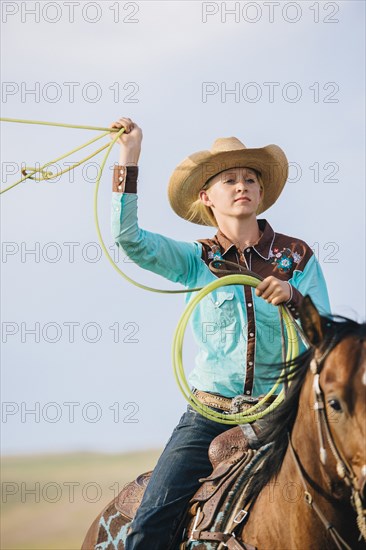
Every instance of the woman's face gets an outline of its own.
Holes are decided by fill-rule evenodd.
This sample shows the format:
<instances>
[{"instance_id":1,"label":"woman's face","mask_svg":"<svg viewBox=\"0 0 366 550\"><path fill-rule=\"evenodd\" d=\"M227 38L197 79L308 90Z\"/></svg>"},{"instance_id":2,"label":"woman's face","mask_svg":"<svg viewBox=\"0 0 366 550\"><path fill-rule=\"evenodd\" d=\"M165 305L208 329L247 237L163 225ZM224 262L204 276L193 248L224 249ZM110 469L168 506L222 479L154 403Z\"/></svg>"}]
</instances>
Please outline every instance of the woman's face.
<instances>
[{"instance_id":1,"label":"woman's face","mask_svg":"<svg viewBox=\"0 0 366 550\"><path fill-rule=\"evenodd\" d=\"M229 217L240 218L256 217L256 213L263 196L263 192L254 171L249 168L232 168L219 173L211 180L208 188L200 191L200 198L203 203L211 208L218 223L223 219Z\"/></svg>"}]
</instances>

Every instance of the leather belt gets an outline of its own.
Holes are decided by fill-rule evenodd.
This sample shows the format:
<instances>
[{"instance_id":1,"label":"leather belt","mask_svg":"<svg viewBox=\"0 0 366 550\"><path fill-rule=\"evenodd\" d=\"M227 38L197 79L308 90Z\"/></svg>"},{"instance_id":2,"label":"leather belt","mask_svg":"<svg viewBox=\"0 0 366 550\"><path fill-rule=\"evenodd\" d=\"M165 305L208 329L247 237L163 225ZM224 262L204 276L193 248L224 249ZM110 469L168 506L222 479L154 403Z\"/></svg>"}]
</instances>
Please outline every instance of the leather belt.
<instances>
[{"instance_id":1,"label":"leather belt","mask_svg":"<svg viewBox=\"0 0 366 550\"><path fill-rule=\"evenodd\" d=\"M241 395L235 396L234 398L230 398L196 389L194 389L193 394L201 403L207 406L220 409L228 413L234 414L242 412L256 404L264 396L256 397ZM264 407L271 403L276 399L277 395L273 395L265 402Z\"/></svg>"}]
</instances>

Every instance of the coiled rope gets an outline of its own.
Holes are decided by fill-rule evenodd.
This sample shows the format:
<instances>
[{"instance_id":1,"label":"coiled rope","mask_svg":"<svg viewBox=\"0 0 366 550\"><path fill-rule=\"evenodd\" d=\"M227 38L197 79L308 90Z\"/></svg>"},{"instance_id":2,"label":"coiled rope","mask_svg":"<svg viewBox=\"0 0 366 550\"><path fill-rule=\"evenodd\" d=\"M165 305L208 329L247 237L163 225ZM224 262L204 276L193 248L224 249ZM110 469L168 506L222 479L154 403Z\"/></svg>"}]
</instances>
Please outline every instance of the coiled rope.
<instances>
[{"instance_id":1,"label":"coiled rope","mask_svg":"<svg viewBox=\"0 0 366 550\"><path fill-rule=\"evenodd\" d=\"M274 385L268 393L253 406L240 413L230 414L225 413L220 413L201 403L192 392L186 379L182 359L182 352L184 336L187 324L194 309L201 300L212 291L222 286L233 285L248 285L254 288L258 286L260 279L247 275L239 275L238 274L225 276L206 285L188 304L179 321L174 334L172 353L172 358L175 377L182 394L195 410L207 418L226 424L238 424L252 422L261 418L275 409L284 400L284 392L283 388L274 401L263 410L263 407L269 399L277 390L285 374L285 369L283 369ZM297 326L292 319L287 307L280 305L279 308L287 331L288 339L288 344L286 352L286 362L292 360L298 355L299 349L297 331Z\"/></svg>"}]
</instances>

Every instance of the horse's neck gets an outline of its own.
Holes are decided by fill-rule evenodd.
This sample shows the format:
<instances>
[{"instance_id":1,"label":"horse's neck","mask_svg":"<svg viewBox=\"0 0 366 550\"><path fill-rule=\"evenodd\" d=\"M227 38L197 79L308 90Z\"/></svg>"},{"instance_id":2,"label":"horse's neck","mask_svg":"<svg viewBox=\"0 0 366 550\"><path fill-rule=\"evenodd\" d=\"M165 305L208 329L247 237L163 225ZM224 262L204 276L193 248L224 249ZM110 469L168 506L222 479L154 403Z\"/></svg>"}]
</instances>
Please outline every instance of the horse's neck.
<instances>
[{"instance_id":1,"label":"horse's neck","mask_svg":"<svg viewBox=\"0 0 366 550\"><path fill-rule=\"evenodd\" d=\"M302 548L333 549L334 545L321 521L314 511L306 502L304 497L305 491L304 482L292 455L290 447L288 447L278 475L269 482L259 495L252 509L248 523L243 532L243 540L260 548L264 548L273 543L283 542L283 548L297 548L296 541L302 540L303 544ZM308 380L303 387L298 414L291 435L293 446L299 458L306 486L325 518L337 528L345 539L351 539L344 527L348 525L355 532L355 522L354 515L348 502L340 503L331 494L332 482L336 480L334 457L330 455L325 469L320 462L316 420L313 408L311 385ZM255 525L261 524L259 532Z\"/></svg>"}]
</instances>

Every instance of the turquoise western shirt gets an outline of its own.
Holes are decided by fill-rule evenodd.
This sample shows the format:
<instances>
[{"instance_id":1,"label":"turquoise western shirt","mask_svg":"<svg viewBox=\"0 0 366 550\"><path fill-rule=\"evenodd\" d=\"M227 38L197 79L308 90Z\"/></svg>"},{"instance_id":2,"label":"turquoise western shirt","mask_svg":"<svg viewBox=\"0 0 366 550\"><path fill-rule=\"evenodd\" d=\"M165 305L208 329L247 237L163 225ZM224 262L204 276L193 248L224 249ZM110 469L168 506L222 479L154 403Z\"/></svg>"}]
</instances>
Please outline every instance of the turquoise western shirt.
<instances>
[{"instance_id":1,"label":"turquoise western shirt","mask_svg":"<svg viewBox=\"0 0 366 550\"><path fill-rule=\"evenodd\" d=\"M219 287L201 301L191 315L191 325L198 350L194 368L188 378L191 385L201 390L220 394L229 397L244 393L256 396L266 393L273 385L273 364L279 363L282 359L278 309L256 295L252 289L238 285ZM209 240L182 242L139 228L137 213L137 194L113 192L111 220L113 238L131 260L143 268L190 288L203 287L217 278L209 269L208 264L212 254ZM242 251L243 260L249 268L263 277L273 275L290 283L293 289L293 298L289 304L295 318L302 296L309 294L321 314L329 314L330 308L325 281L319 263L308 245L302 241L285 235L276 234L265 220L257 220L264 232L258 244ZM223 257L235 261L240 261L237 248L219 231L213 241L219 246ZM185 298L187 304L195 293L186 293Z\"/></svg>"}]
</instances>

